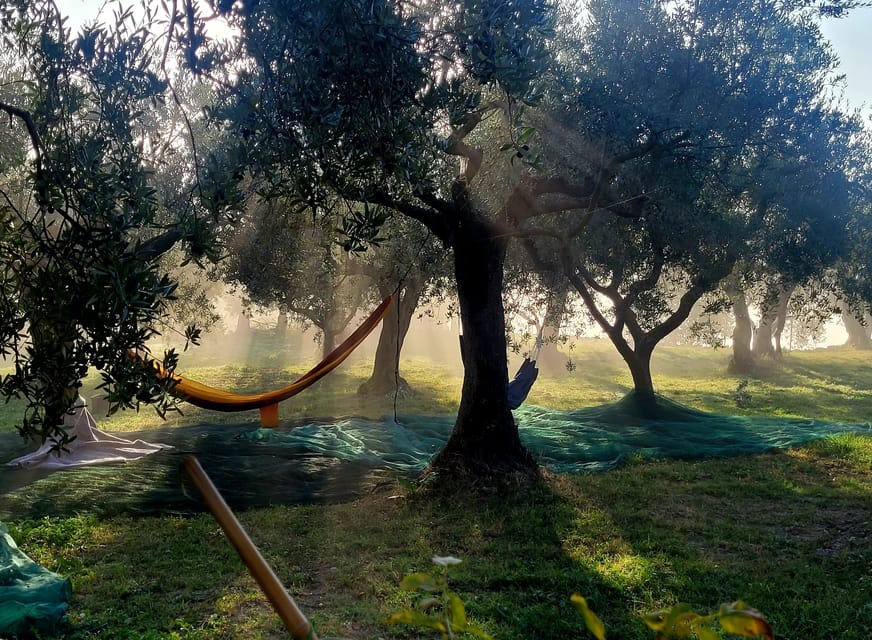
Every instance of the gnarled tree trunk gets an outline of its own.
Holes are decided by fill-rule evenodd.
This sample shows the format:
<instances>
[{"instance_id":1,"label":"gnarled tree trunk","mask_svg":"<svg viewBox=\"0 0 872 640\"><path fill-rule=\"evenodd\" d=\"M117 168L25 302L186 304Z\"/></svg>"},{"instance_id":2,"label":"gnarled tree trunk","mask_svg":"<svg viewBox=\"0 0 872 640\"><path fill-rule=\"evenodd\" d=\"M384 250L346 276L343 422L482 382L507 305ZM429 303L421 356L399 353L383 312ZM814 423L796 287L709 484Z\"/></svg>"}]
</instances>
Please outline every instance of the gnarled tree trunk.
<instances>
[{"instance_id":1,"label":"gnarled tree trunk","mask_svg":"<svg viewBox=\"0 0 872 640\"><path fill-rule=\"evenodd\" d=\"M287 335L288 323L288 315L286 311L280 309L278 316L276 328L276 337L280 339L284 339Z\"/></svg>"},{"instance_id":2,"label":"gnarled tree trunk","mask_svg":"<svg viewBox=\"0 0 872 640\"><path fill-rule=\"evenodd\" d=\"M848 307L847 305L843 305L841 313L843 323L848 334L846 345L862 350L867 350L872 349L872 320L872 314L866 312L862 314L865 324L861 322L857 311Z\"/></svg>"},{"instance_id":3,"label":"gnarled tree trunk","mask_svg":"<svg viewBox=\"0 0 872 640\"><path fill-rule=\"evenodd\" d=\"M765 357L774 356L775 352L772 341L773 329L777 315L777 308L773 305L763 309L757 328L752 341L752 352L755 357Z\"/></svg>"},{"instance_id":4,"label":"gnarled tree trunk","mask_svg":"<svg viewBox=\"0 0 872 640\"><path fill-rule=\"evenodd\" d=\"M569 360L566 355L560 352L557 345L560 335L560 329L568 295L567 287L559 287L549 298L544 320L544 327L542 331L543 344L537 361L541 368L546 367L557 369L565 368Z\"/></svg>"},{"instance_id":5,"label":"gnarled tree trunk","mask_svg":"<svg viewBox=\"0 0 872 640\"><path fill-rule=\"evenodd\" d=\"M239 336L245 336L251 333L251 322L250 317L244 309L238 316L235 330L235 334Z\"/></svg>"},{"instance_id":6,"label":"gnarled tree trunk","mask_svg":"<svg viewBox=\"0 0 872 640\"><path fill-rule=\"evenodd\" d=\"M328 321L322 329L321 337L322 345L322 359L327 357L335 348L337 345L337 341L338 331L333 330Z\"/></svg>"},{"instance_id":7,"label":"gnarled tree trunk","mask_svg":"<svg viewBox=\"0 0 872 640\"><path fill-rule=\"evenodd\" d=\"M779 295L776 313L776 318L773 329L774 351L774 355L780 359L783 355L781 339L786 322L788 313L789 305L792 294L796 286L791 284L783 288Z\"/></svg>"},{"instance_id":8,"label":"gnarled tree trunk","mask_svg":"<svg viewBox=\"0 0 872 640\"><path fill-rule=\"evenodd\" d=\"M464 364L464 375L461 401L456 422L448 442L431 463L431 469L448 474L483 476L500 476L514 473L531 474L536 468L536 463L521 442L507 399L508 375L504 309L502 300L503 268L506 251L506 240L497 236L486 220L469 210L465 210L451 241L463 333L461 350Z\"/></svg>"},{"instance_id":9,"label":"gnarled tree trunk","mask_svg":"<svg viewBox=\"0 0 872 640\"><path fill-rule=\"evenodd\" d=\"M757 329L752 342L752 354L757 357L777 357L781 355L780 346L780 331L778 327L782 329L786 320L787 305L795 285L774 285L767 292ZM777 335L777 344L775 343Z\"/></svg>"},{"instance_id":10,"label":"gnarled tree trunk","mask_svg":"<svg viewBox=\"0 0 872 640\"><path fill-rule=\"evenodd\" d=\"M731 275L722 282L722 288L730 299L732 304L734 320L734 326L732 336L732 350L733 354L729 369L738 373L747 373L754 369L754 358L751 348L754 330L745 296L738 283L738 279L735 275Z\"/></svg>"},{"instance_id":11,"label":"gnarled tree trunk","mask_svg":"<svg viewBox=\"0 0 872 640\"><path fill-rule=\"evenodd\" d=\"M403 344L416 309L423 286L421 280L409 277L404 286L395 296L394 302L382 322L371 377L358 388L358 394L372 394L381 395L389 392L406 391L410 389L408 382L399 374L399 363ZM389 290L381 290L380 294L384 297L391 294Z\"/></svg>"},{"instance_id":12,"label":"gnarled tree trunk","mask_svg":"<svg viewBox=\"0 0 872 640\"><path fill-rule=\"evenodd\" d=\"M632 350L620 351L630 371L634 387L634 392L640 400L654 401L655 397L655 393L651 371L651 359L655 345L643 344L636 344Z\"/></svg>"}]
</instances>

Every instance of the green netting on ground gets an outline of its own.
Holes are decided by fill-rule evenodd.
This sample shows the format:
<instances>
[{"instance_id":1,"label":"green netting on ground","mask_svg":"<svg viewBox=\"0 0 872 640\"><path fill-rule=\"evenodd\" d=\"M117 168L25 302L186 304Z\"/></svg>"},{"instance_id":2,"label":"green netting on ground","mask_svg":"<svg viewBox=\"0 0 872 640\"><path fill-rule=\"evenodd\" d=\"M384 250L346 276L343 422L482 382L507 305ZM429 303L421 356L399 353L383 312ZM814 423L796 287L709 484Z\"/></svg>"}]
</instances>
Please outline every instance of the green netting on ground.
<instances>
[{"instance_id":1,"label":"green netting on ground","mask_svg":"<svg viewBox=\"0 0 872 640\"><path fill-rule=\"evenodd\" d=\"M36 631L54 633L65 616L71 589L69 581L45 569L33 561L19 549L3 524L0 522L0 639Z\"/></svg>"},{"instance_id":2,"label":"green netting on ground","mask_svg":"<svg viewBox=\"0 0 872 640\"><path fill-rule=\"evenodd\" d=\"M233 508L343 499L369 491L376 485L400 475L411 476L421 471L447 440L454 421L452 417L403 416L381 420L347 418L328 422L302 423L273 430L255 429L253 425L214 425L158 429L125 436L172 445L174 449L124 464L50 472L7 469L0 472L0 517L26 517L75 512L101 513L166 511L187 512L202 510L196 492L181 480L178 468L184 455L195 454ZM527 405L515 412L523 441L543 466L557 472L601 471L613 468L633 454L646 458L696 458L733 456L792 446L838 433L852 432L872 435L870 425L854 425L803 419L739 417L697 411L662 398L646 402L631 394L617 403L565 412Z\"/></svg>"},{"instance_id":3,"label":"green netting on ground","mask_svg":"<svg viewBox=\"0 0 872 640\"><path fill-rule=\"evenodd\" d=\"M333 501L360 495L381 483L393 480L395 473L390 470L316 454L295 447L248 441L240 436L256 427L251 423L246 425L204 425L143 431L132 435L150 442L170 444L173 448L131 462L79 467L62 470L0 468L0 519L23 519L54 515L89 514L108 516L117 514L192 513L205 511L197 490L180 474L180 464L187 455L195 454L232 508Z\"/></svg>"},{"instance_id":4,"label":"green netting on ground","mask_svg":"<svg viewBox=\"0 0 872 640\"><path fill-rule=\"evenodd\" d=\"M629 456L636 455L646 458L684 458L727 457L789 447L838 433L850 432L872 434L872 426L837 423L806 419L744 417L702 412L660 397L650 400L629 394L617 403L569 411L554 410L535 406L525 406L514 412L523 442L543 466L560 473L603 471L616 467ZM357 418L350 418L324 425L310 424L289 431L261 429L241 435L246 439L275 445L281 443L293 448L410 473L420 472L445 442L453 425L453 419L441 417L401 416L397 420L369 421Z\"/></svg>"}]
</instances>

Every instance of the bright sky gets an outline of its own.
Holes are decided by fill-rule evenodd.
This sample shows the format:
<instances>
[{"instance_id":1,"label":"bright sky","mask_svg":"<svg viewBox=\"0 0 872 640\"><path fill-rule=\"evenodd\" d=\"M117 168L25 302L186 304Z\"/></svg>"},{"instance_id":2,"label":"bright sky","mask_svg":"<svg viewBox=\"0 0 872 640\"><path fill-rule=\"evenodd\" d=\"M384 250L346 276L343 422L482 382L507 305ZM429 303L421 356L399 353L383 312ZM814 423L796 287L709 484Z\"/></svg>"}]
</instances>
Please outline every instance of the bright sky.
<instances>
[{"instance_id":1,"label":"bright sky","mask_svg":"<svg viewBox=\"0 0 872 640\"><path fill-rule=\"evenodd\" d=\"M865 113L872 115L872 66L869 61L872 54L872 6L855 10L847 18L827 21L821 26L824 34L833 44L839 56L841 69L846 74L847 84L846 96L852 106L857 107L865 104Z\"/></svg>"}]
</instances>

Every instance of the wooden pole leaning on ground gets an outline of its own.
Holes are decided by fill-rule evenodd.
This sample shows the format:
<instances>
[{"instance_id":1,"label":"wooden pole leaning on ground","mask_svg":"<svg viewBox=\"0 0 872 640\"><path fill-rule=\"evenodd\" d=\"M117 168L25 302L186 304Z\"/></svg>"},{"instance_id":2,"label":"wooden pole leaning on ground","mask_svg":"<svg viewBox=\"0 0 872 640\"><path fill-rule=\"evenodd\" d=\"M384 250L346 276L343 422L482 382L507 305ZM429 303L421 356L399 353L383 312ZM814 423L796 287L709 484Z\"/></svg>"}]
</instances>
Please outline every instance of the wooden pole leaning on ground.
<instances>
[{"instance_id":1,"label":"wooden pole leaning on ground","mask_svg":"<svg viewBox=\"0 0 872 640\"><path fill-rule=\"evenodd\" d=\"M295 640L318 640L313 628L246 533L195 456L188 456L183 460L182 467L200 492L214 517L239 554L254 578L279 615L288 631Z\"/></svg>"}]
</instances>

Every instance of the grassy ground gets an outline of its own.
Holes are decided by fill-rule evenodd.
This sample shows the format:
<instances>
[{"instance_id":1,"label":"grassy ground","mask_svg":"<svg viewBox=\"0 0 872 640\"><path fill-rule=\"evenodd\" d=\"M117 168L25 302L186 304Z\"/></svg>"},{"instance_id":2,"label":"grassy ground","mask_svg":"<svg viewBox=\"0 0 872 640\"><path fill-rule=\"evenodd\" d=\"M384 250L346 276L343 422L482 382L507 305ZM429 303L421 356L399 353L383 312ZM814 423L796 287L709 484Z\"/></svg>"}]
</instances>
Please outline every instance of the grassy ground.
<instances>
[{"instance_id":1,"label":"grassy ground","mask_svg":"<svg viewBox=\"0 0 872 640\"><path fill-rule=\"evenodd\" d=\"M471 616L499 639L587 637L568 601L573 592L584 594L606 623L611 638L651 638L637 615L681 601L703 610L740 598L766 613L780 638L866 640L872 619L872 437L841 436L785 452L705 462L638 462L605 474L545 477L535 489L474 496L459 491L431 497L410 484L393 483L362 499L344 504L253 509L237 515L323 637L426 638L406 629L385 627L381 621L391 612L408 605L410 596L397 586L405 573L432 570L431 555L455 555L465 561L451 572L451 583L467 604ZM73 579L70 638L286 638L280 623L212 519L204 516L95 519L87 516L6 522L21 547L42 564ZM655 363L655 376L662 394L701 409L744 414L801 416L866 423L872 413L872 373L862 354L838 350L791 354L782 368L766 367L736 395L741 378L724 374L727 355L700 349L663 349ZM611 402L625 393L630 380L606 344L590 340L573 357L576 370L542 373L529 402L562 408ZM284 417L383 413L392 410L393 398L362 402L351 393L367 374L366 359L360 359L281 408ZM184 372L205 381L252 391L279 386L306 368L269 360L276 351L268 348L248 366L191 361ZM451 413L461 382L455 370L421 360L409 362L403 371L418 393L398 401L400 412ZM154 427L155 416L147 411L104 423L109 430ZM215 416L187 410L177 424L214 420ZM256 414L228 421L256 420Z\"/></svg>"}]
</instances>

